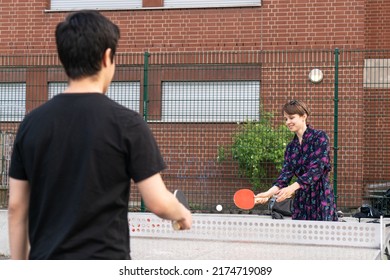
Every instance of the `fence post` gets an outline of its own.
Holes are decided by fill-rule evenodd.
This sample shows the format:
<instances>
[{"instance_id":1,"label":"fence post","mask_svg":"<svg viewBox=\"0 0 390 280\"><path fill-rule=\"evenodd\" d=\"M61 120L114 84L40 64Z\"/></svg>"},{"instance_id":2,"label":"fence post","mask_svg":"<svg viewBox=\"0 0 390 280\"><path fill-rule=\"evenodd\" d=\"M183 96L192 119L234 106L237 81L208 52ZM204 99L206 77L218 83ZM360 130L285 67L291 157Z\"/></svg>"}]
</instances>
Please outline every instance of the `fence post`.
<instances>
[{"instance_id":1,"label":"fence post","mask_svg":"<svg viewBox=\"0 0 390 280\"><path fill-rule=\"evenodd\" d=\"M150 53L146 52L144 54L144 70L143 89L143 117L145 121L148 121L148 105L149 101L148 90L148 70Z\"/></svg>"},{"instance_id":2,"label":"fence post","mask_svg":"<svg viewBox=\"0 0 390 280\"><path fill-rule=\"evenodd\" d=\"M145 52L144 55L144 70L143 89L143 117L146 122L148 121L148 105L149 101L148 90L148 82L149 60L150 54L147 52ZM141 196L141 212L145 212L146 209L145 204Z\"/></svg>"},{"instance_id":3,"label":"fence post","mask_svg":"<svg viewBox=\"0 0 390 280\"><path fill-rule=\"evenodd\" d=\"M335 55L334 60L335 64L334 83L334 139L333 144L334 142L333 150L334 148L333 169L333 186L336 204L338 198L337 185L338 181L337 177L338 173L337 169L338 165L338 101L339 103L338 94L338 89L339 83L338 79L339 63L339 58L340 52L338 48L336 48L334 53Z\"/></svg>"}]
</instances>

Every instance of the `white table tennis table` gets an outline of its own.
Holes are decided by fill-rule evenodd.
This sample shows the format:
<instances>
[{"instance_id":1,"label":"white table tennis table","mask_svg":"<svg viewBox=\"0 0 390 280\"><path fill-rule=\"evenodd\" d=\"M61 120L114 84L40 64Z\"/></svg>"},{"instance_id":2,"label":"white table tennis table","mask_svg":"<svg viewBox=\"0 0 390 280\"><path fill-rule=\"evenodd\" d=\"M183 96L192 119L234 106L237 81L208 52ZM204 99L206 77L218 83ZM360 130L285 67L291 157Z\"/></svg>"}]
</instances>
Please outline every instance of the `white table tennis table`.
<instances>
[{"instance_id":1,"label":"white table tennis table","mask_svg":"<svg viewBox=\"0 0 390 280\"><path fill-rule=\"evenodd\" d=\"M344 218L344 222L301 221L286 219L278 220L266 215L226 214L193 214L193 229L186 231L174 231L170 221L164 220L150 213L128 213L129 222L132 259L175 259L179 260L196 259L228 259L233 260L237 259L300 260L304 259L315 260L327 259L362 260L374 260L389 259L388 253L390 246L390 219L363 219L359 222L356 218Z\"/></svg>"}]
</instances>

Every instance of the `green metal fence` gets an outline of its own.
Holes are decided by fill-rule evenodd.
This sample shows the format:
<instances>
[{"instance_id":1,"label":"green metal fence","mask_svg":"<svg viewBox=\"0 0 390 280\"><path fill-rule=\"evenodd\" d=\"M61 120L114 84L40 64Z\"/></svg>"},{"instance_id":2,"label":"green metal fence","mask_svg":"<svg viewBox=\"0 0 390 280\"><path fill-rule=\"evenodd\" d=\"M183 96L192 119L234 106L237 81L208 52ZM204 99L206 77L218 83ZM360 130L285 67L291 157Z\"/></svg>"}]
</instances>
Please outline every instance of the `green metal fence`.
<instances>
[{"instance_id":1,"label":"green metal fence","mask_svg":"<svg viewBox=\"0 0 390 280\"><path fill-rule=\"evenodd\" d=\"M259 191L270 186L276 177L281 160L280 153L292 136L284 127L281 107L285 102L294 98L306 101L313 112L308 121L314 127L325 130L331 138L333 170L331 174L339 208L344 210L357 208L367 200L366 191L368 186L390 182L390 129L388 124L390 116L389 72L390 50L379 51L337 50L225 52L173 53L150 53L120 54L116 57L117 71L108 93L109 97L143 115L153 131L168 167L162 174L168 188L172 190L179 188L187 192L193 211L212 212L217 204L221 204L226 212L236 212L232 199L235 189L248 187ZM66 78L55 55L42 56L0 56L0 79L1 181L0 206L6 207L9 155L12 148L12 139L23 115L60 92L66 87ZM145 210L137 190L132 184L130 207L132 211ZM322 72L324 78L318 82L309 81L309 72ZM242 137L249 140L247 148L240 145ZM238 161L239 155L249 163L245 166Z\"/></svg>"}]
</instances>

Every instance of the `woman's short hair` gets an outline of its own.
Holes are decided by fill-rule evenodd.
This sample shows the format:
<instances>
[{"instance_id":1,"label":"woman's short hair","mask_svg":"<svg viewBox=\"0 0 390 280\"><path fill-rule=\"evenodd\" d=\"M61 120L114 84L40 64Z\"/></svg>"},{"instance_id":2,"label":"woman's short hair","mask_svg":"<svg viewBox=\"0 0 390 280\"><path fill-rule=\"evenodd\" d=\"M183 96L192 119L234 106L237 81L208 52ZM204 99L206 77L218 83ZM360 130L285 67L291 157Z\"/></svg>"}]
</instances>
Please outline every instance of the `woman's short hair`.
<instances>
[{"instance_id":1,"label":"woman's short hair","mask_svg":"<svg viewBox=\"0 0 390 280\"><path fill-rule=\"evenodd\" d=\"M301 116L303 116L305 113L308 117L310 115L310 111L307 105L303 101L295 100L291 100L284 105L282 109L282 113L287 113L285 114L292 115L297 114Z\"/></svg>"}]
</instances>

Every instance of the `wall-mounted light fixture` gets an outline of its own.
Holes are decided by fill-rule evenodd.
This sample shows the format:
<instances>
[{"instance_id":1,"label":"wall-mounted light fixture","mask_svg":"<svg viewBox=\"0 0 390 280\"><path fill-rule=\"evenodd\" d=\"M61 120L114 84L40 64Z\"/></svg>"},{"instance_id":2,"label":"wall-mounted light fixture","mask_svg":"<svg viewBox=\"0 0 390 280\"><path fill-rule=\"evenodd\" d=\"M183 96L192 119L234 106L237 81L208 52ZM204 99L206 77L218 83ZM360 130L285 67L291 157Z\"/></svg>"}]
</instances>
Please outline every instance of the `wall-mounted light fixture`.
<instances>
[{"instance_id":1,"label":"wall-mounted light fixture","mask_svg":"<svg viewBox=\"0 0 390 280\"><path fill-rule=\"evenodd\" d=\"M309 74L309 80L313 83L320 83L323 79L323 73L320 69L314 68L316 69L312 69Z\"/></svg>"}]
</instances>

